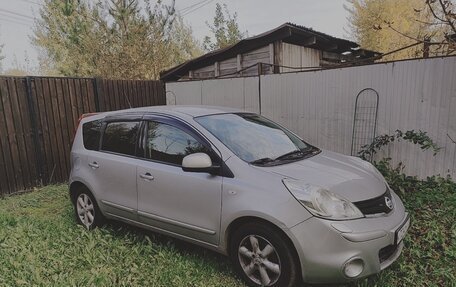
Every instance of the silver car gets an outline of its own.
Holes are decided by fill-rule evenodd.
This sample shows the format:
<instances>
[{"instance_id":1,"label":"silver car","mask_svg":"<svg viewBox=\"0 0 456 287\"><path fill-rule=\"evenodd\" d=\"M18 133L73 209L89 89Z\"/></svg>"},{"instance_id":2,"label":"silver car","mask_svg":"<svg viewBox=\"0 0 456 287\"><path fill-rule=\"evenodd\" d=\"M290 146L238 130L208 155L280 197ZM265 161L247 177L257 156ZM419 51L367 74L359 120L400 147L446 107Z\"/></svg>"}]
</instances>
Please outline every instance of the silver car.
<instances>
[{"instance_id":1,"label":"silver car","mask_svg":"<svg viewBox=\"0 0 456 287\"><path fill-rule=\"evenodd\" d=\"M240 276L251 286L297 286L300 282L317 283L335 283L351 281L377 273L389 266L399 257L410 220L399 197L389 187L380 173L369 163L357 158L319 149L305 142L292 132L257 114L227 108L196 106L158 106L89 115L81 119L71 152L72 169L69 182L70 194L79 223L90 229L101 225L105 219L115 219L197 244L229 256Z\"/></svg>"}]
</instances>

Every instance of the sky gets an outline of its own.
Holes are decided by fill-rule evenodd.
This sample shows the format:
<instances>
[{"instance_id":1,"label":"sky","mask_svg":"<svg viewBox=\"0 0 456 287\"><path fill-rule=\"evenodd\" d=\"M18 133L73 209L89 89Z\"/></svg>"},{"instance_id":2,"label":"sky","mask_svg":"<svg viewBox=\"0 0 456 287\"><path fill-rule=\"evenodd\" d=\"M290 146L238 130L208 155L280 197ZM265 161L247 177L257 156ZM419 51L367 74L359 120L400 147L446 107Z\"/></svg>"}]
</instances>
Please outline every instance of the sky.
<instances>
[{"instance_id":1,"label":"sky","mask_svg":"<svg viewBox=\"0 0 456 287\"><path fill-rule=\"evenodd\" d=\"M348 13L343 6L347 0L222 0L176 0L176 10L181 10L186 23L193 28L194 36L201 41L209 32L206 22L211 22L214 16L216 2L227 4L230 11L238 13L238 22L242 31L248 31L248 36L253 36L274 28L286 22L290 22L305 26L338 37L348 37L346 30ZM33 34L33 19L37 16L42 0L0 0L0 44L3 44L3 71L18 66L32 68L38 66L38 51L31 43L31 38ZM168 4L172 0L165 0Z\"/></svg>"}]
</instances>

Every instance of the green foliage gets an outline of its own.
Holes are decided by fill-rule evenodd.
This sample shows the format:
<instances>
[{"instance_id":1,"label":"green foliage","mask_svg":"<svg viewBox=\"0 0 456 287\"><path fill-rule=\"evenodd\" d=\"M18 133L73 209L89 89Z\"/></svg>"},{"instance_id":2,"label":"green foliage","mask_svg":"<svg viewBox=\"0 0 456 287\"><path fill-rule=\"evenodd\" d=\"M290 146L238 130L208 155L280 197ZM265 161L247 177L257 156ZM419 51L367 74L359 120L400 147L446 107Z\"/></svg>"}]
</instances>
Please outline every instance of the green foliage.
<instances>
[{"instance_id":1,"label":"green foliage","mask_svg":"<svg viewBox=\"0 0 456 287\"><path fill-rule=\"evenodd\" d=\"M241 32L237 20L237 13L231 14L226 4L222 5L218 3L216 5L215 15L211 26L208 22L207 24L211 31L215 40L212 40L210 36L206 36L204 40L203 46L206 51L211 51L229 46L236 43L240 40L246 37L247 32Z\"/></svg>"},{"instance_id":2,"label":"green foliage","mask_svg":"<svg viewBox=\"0 0 456 287\"><path fill-rule=\"evenodd\" d=\"M427 133L420 130L419 131L411 130L404 132L397 130L393 135L384 135L376 136L373 140L371 144L363 146L362 149L357 153L361 158L365 160L371 160L378 150L387 145L396 141L404 140L419 146L423 151L430 149L434 152L434 156L439 152L441 148L427 135Z\"/></svg>"},{"instance_id":3,"label":"green foliage","mask_svg":"<svg viewBox=\"0 0 456 287\"><path fill-rule=\"evenodd\" d=\"M159 77L159 72L180 63L201 53L198 43L194 40L191 28L185 24L180 16L176 14L173 0L169 6L158 0L155 4L148 0L98 0L94 1L82 0L45 0L40 9L40 17L36 22L33 39L33 43L43 52L40 58L43 65L51 66L48 70L56 70L61 74L67 76L98 76L108 78L139 79L155 79Z\"/></svg>"},{"instance_id":4,"label":"green foliage","mask_svg":"<svg viewBox=\"0 0 456 287\"><path fill-rule=\"evenodd\" d=\"M392 51L430 38L432 42L445 42L445 34L450 33L449 25L439 24L435 20L425 0L346 0L348 4L345 6L349 13L348 19L350 32L353 38L364 48L373 50L384 53ZM383 58L383 60L394 60L423 57L423 45L417 46L394 53ZM447 45L433 45L430 50L430 55L442 55L448 52ZM440 5L433 0L432 6L438 7Z\"/></svg>"},{"instance_id":5,"label":"green foliage","mask_svg":"<svg viewBox=\"0 0 456 287\"><path fill-rule=\"evenodd\" d=\"M447 190L452 190L456 193L456 185L449 176L445 178L438 176L434 176L428 177L424 180L420 180L415 176L410 176L405 174L404 171L405 166L401 163L396 167L392 167L390 162L392 158L386 158L374 163L376 168L381 172L389 184L391 188L401 195L405 195L407 193L412 193L418 190L426 189L431 188L435 188Z\"/></svg>"},{"instance_id":6,"label":"green foliage","mask_svg":"<svg viewBox=\"0 0 456 287\"><path fill-rule=\"evenodd\" d=\"M414 177L410 177L391 169L383 169L388 166L385 162L377 166L384 175L393 190L398 191L411 218L411 226L405 240L405 247L399 260L390 267L377 275L359 282L353 286L456 286L456 280L456 231L456 187L456 183L447 178L443 178L434 176L422 181Z\"/></svg>"}]
</instances>

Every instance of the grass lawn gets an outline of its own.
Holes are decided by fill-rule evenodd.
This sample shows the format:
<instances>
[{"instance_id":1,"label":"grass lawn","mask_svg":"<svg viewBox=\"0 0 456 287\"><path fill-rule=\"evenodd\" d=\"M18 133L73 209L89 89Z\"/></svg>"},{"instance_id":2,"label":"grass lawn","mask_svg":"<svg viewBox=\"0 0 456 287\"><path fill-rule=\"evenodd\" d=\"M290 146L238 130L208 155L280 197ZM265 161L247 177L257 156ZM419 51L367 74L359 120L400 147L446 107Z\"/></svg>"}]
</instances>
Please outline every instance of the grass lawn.
<instances>
[{"instance_id":1,"label":"grass lawn","mask_svg":"<svg viewBox=\"0 0 456 287\"><path fill-rule=\"evenodd\" d=\"M244 286L234 273L227 258L217 254L183 242L117 223L110 223L106 227L89 232L76 224L68 197L66 185L44 187L28 194L0 199L0 286L174 286ZM403 199L412 217L412 226L405 240L406 247L400 259L388 269L378 275L353 284L351 286L456 286L456 185L448 183L420 185L420 189L406 194Z\"/></svg>"}]
</instances>

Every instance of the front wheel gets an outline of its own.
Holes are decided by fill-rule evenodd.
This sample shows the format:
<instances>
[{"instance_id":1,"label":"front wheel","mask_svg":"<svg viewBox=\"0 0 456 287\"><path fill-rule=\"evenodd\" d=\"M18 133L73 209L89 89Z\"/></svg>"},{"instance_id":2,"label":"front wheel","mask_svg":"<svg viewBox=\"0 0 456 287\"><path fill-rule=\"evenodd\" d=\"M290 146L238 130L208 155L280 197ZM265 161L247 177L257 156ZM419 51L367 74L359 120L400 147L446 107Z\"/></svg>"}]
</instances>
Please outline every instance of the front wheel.
<instances>
[{"instance_id":1,"label":"front wheel","mask_svg":"<svg viewBox=\"0 0 456 287\"><path fill-rule=\"evenodd\" d=\"M96 227L103 225L105 219L100 211L93 195L86 189L82 188L82 189L78 190L75 195L74 206L77 222L90 230Z\"/></svg>"},{"instance_id":2,"label":"front wheel","mask_svg":"<svg viewBox=\"0 0 456 287\"><path fill-rule=\"evenodd\" d=\"M252 223L241 225L233 234L230 246L230 255L237 271L246 282L251 286L278 286L282 287L291 286L296 286L300 280L300 271L295 252L288 239L275 228L266 224Z\"/></svg>"}]
</instances>

